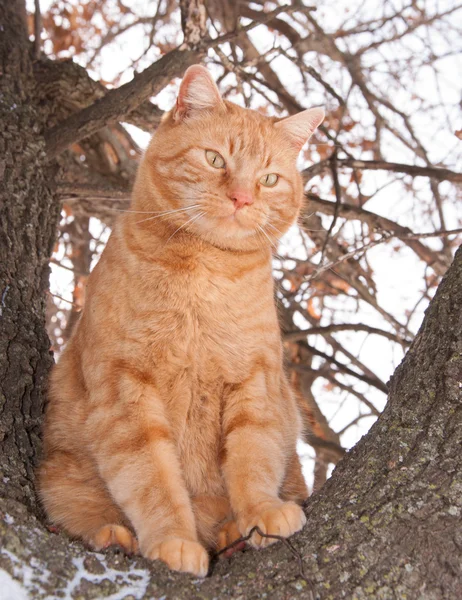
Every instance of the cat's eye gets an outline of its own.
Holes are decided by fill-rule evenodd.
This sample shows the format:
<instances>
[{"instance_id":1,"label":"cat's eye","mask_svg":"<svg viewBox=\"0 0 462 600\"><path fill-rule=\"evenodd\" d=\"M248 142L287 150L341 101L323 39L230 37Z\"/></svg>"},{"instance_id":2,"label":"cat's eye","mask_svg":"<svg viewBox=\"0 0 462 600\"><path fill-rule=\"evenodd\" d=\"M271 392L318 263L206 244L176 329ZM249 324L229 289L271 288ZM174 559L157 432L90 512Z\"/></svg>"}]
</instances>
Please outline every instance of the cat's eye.
<instances>
[{"instance_id":1,"label":"cat's eye","mask_svg":"<svg viewBox=\"0 0 462 600\"><path fill-rule=\"evenodd\" d=\"M219 153L212 150L206 150L205 155L206 153L206 158L208 163L215 168L220 169L225 167L225 161L224 159Z\"/></svg>"},{"instance_id":2,"label":"cat's eye","mask_svg":"<svg viewBox=\"0 0 462 600\"><path fill-rule=\"evenodd\" d=\"M277 174L271 173L266 175L265 175L260 178L260 183L264 186L269 187L273 187L277 184L279 177Z\"/></svg>"}]
</instances>

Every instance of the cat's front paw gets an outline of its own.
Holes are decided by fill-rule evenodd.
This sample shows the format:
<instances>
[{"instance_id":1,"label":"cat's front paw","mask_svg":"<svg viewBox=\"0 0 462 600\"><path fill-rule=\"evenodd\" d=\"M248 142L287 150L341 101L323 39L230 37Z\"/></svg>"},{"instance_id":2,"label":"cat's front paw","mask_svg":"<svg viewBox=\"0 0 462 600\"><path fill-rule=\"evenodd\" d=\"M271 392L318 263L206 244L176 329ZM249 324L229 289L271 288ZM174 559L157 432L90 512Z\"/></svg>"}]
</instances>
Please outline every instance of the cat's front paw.
<instances>
[{"instance_id":1,"label":"cat's front paw","mask_svg":"<svg viewBox=\"0 0 462 600\"><path fill-rule=\"evenodd\" d=\"M167 564L172 570L186 572L193 574L200 577L206 577L209 566L209 557L207 552L203 546L197 542L176 538L172 538L163 541L153 547L148 551L143 553L144 557L154 560L160 560Z\"/></svg>"},{"instance_id":2,"label":"cat's front paw","mask_svg":"<svg viewBox=\"0 0 462 600\"><path fill-rule=\"evenodd\" d=\"M256 506L247 514L241 515L238 521L239 530L243 536L247 536L256 525L263 534L280 536L286 538L301 530L306 522L306 517L300 506L293 502L268 503L266 502ZM278 541L277 538L263 537L255 530L250 539L249 542L254 548L265 547Z\"/></svg>"}]
</instances>

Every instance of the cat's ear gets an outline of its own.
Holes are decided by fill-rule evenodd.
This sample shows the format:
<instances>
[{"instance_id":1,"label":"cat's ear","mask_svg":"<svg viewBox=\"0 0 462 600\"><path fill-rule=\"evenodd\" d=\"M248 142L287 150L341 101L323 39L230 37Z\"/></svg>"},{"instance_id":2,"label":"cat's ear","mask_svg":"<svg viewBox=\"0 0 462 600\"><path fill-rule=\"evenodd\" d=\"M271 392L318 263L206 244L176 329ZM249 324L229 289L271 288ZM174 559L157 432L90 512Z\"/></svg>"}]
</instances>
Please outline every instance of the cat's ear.
<instances>
[{"instance_id":1,"label":"cat's ear","mask_svg":"<svg viewBox=\"0 0 462 600\"><path fill-rule=\"evenodd\" d=\"M193 65L187 69L181 83L175 108L173 112L175 120L181 120L191 115L196 111L208 109L212 109L222 104L222 99L219 91L208 70L204 67L200 65Z\"/></svg>"},{"instance_id":2,"label":"cat's ear","mask_svg":"<svg viewBox=\"0 0 462 600\"><path fill-rule=\"evenodd\" d=\"M325 111L321 108L313 108L301 112L292 116L282 119L275 124L276 128L283 131L290 139L293 144L299 151L307 140L308 141L316 129L322 122L325 116Z\"/></svg>"}]
</instances>

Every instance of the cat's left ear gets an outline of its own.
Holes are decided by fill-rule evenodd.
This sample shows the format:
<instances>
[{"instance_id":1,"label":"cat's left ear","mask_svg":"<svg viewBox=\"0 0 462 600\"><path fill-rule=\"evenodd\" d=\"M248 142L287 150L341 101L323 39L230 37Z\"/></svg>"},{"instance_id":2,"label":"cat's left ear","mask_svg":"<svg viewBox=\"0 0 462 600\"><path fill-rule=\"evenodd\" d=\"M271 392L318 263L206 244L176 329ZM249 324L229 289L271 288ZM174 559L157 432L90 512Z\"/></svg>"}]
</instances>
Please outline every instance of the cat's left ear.
<instances>
[{"instance_id":1,"label":"cat's left ear","mask_svg":"<svg viewBox=\"0 0 462 600\"><path fill-rule=\"evenodd\" d=\"M300 150L306 141L308 141L316 129L322 122L325 116L325 111L321 108L313 108L301 112L292 116L282 119L275 124L276 128L284 132L298 151Z\"/></svg>"},{"instance_id":2,"label":"cat's left ear","mask_svg":"<svg viewBox=\"0 0 462 600\"><path fill-rule=\"evenodd\" d=\"M193 114L194 112L208 109L212 109L222 104L222 99L219 91L208 70L204 67L200 65L193 65L187 69L181 83L174 113L174 117L176 121L181 120Z\"/></svg>"}]
</instances>

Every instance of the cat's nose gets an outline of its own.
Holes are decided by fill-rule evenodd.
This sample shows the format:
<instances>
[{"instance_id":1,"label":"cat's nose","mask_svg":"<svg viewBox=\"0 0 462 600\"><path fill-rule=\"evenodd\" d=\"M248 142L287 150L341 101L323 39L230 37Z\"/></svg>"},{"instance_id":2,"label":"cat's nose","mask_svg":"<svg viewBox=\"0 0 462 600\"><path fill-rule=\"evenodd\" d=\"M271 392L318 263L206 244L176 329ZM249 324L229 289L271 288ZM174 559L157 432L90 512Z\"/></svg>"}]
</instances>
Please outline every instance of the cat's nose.
<instances>
[{"instance_id":1,"label":"cat's nose","mask_svg":"<svg viewBox=\"0 0 462 600\"><path fill-rule=\"evenodd\" d=\"M236 209L242 208L246 205L249 205L253 203L253 198L251 194L247 191L238 189L235 189L228 192L228 196L233 202Z\"/></svg>"}]
</instances>

